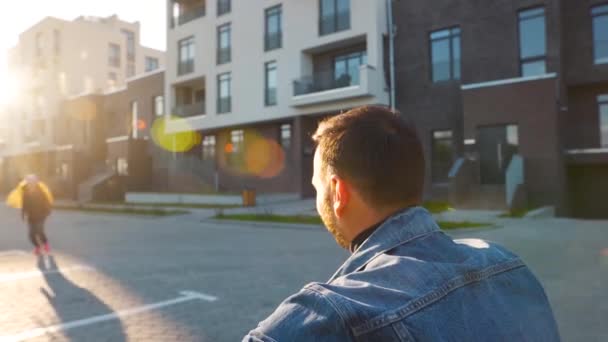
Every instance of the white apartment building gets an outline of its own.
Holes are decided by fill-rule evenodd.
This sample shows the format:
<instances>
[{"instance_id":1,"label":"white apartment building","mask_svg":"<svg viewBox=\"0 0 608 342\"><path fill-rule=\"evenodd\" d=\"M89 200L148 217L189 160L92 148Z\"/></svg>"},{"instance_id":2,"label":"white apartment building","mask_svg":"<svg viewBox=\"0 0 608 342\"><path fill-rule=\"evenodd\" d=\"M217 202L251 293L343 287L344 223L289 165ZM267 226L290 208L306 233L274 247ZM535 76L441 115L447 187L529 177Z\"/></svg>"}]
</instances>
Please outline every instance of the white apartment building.
<instances>
[{"instance_id":1,"label":"white apartment building","mask_svg":"<svg viewBox=\"0 0 608 342\"><path fill-rule=\"evenodd\" d=\"M23 83L20 99L8 109L9 114L5 115L13 120L11 126L18 128L12 130L0 155L17 155L52 150L55 146L54 134L69 134L69 132L55 132L53 120L65 99L87 93L98 93L122 87L129 78L164 67L164 52L149 48L140 45L140 22L125 22L115 15L106 18L81 16L71 21L48 17L20 34L18 44L9 53L9 68L13 71L17 71Z\"/></svg>"},{"instance_id":2,"label":"white apartment building","mask_svg":"<svg viewBox=\"0 0 608 342\"><path fill-rule=\"evenodd\" d=\"M253 187L264 192L284 192L306 194L311 191L309 164L312 160L312 149L308 134L314 130L319 119L359 105L372 104L389 105L389 96L384 41L388 30L386 1L380 0L167 0L167 8L169 16L167 61L165 89L167 112L184 118L188 125L169 126L169 131L187 127L202 133L203 139L200 156L203 162L219 164L220 189L235 190L244 186ZM279 175L262 179L249 174L229 172L232 157L223 154L246 151L248 131L275 139L283 146L286 155L284 168Z\"/></svg>"}]
</instances>

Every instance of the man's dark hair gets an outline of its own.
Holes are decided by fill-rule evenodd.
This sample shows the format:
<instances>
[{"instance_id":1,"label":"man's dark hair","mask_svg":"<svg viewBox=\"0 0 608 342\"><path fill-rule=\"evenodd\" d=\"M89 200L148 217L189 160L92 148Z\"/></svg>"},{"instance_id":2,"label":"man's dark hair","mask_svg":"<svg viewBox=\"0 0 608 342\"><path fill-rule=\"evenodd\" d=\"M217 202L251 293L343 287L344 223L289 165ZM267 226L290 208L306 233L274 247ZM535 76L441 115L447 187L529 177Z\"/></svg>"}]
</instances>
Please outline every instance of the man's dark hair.
<instances>
[{"instance_id":1,"label":"man's dark hair","mask_svg":"<svg viewBox=\"0 0 608 342\"><path fill-rule=\"evenodd\" d=\"M402 205L421 204L424 184L425 165L423 149L414 125L405 119L402 115L387 108L378 106L363 106L326 119L320 123L313 137L319 150L324 174L329 171L351 182L368 204L378 209Z\"/></svg>"}]
</instances>

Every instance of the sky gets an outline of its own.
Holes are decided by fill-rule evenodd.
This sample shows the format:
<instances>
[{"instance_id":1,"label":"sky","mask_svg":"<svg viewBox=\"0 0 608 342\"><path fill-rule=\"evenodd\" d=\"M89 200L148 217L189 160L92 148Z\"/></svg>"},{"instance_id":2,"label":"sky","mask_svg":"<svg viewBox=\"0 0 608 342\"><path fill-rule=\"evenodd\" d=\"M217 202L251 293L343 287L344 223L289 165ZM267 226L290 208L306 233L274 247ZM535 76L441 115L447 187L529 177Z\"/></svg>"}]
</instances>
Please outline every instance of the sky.
<instances>
[{"instance_id":1,"label":"sky","mask_svg":"<svg viewBox=\"0 0 608 342\"><path fill-rule=\"evenodd\" d=\"M46 17L51 16L67 20L72 20L81 15L106 17L116 13L122 19L128 21L139 21L141 25L141 43L145 46L165 50L166 44L166 0L26 0L11 1L0 13L0 104L9 100L12 80L10 79L6 64L7 51L17 43L19 34Z\"/></svg>"}]
</instances>

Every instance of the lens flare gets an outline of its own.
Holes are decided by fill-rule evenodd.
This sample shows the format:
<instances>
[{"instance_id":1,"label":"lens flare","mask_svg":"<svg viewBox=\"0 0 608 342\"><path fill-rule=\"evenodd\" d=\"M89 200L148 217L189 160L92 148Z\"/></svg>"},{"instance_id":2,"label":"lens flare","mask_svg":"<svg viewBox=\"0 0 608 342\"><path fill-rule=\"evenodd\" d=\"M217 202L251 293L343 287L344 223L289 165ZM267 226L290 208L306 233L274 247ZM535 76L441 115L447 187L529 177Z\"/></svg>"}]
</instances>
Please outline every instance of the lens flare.
<instances>
[{"instance_id":1,"label":"lens flare","mask_svg":"<svg viewBox=\"0 0 608 342\"><path fill-rule=\"evenodd\" d=\"M151 135L154 142L163 149L170 152L186 152L190 150L201 143L202 139L201 135L193 130L191 128L185 120L175 117L163 117L155 120L151 129ZM169 124L173 133L166 132Z\"/></svg>"},{"instance_id":2,"label":"lens flare","mask_svg":"<svg viewBox=\"0 0 608 342\"><path fill-rule=\"evenodd\" d=\"M278 144L276 140L266 137L254 131L249 131L246 136L244 148L238 148L232 143L227 143L224 147L224 160L220 165L224 170L236 175L245 176L252 176L265 179L277 177L281 173L285 167L285 153L282 147Z\"/></svg>"}]
</instances>

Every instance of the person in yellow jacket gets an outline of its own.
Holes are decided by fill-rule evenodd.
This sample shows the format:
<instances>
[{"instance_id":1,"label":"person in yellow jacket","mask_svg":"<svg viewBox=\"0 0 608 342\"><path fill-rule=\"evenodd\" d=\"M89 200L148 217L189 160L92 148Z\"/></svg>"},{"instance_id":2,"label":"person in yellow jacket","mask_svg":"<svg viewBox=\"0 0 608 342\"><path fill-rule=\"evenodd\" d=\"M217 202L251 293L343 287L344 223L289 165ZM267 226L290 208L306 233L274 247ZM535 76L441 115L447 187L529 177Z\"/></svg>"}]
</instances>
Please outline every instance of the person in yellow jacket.
<instances>
[{"instance_id":1,"label":"person in yellow jacket","mask_svg":"<svg viewBox=\"0 0 608 342\"><path fill-rule=\"evenodd\" d=\"M44 224L51 211L53 200L52 194L46 185L38 180L35 175L27 175L24 179L10 195L7 200L8 205L15 208L21 209L22 215L22 219L27 221L29 229L29 236L31 243L35 246L34 254L39 255L43 252L50 253L50 248L47 237L45 233Z\"/></svg>"}]
</instances>

